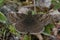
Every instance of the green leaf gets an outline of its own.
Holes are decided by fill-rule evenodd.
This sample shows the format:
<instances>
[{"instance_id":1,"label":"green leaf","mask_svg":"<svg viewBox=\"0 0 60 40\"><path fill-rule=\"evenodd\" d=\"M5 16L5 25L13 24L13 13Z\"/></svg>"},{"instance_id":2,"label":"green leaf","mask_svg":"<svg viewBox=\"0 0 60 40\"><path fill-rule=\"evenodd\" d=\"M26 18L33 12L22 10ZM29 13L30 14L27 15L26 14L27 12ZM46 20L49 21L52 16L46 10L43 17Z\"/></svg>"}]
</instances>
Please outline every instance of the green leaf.
<instances>
[{"instance_id":1,"label":"green leaf","mask_svg":"<svg viewBox=\"0 0 60 40\"><path fill-rule=\"evenodd\" d=\"M6 23L7 19L4 14L0 12L0 22L5 23Z\"/></svg>"},{"instance_id":2,"label":"green leaf","mask_svg":"<svg viewBox=\"0 0 60 40\"><path fill-rule=\"evenodd\" d=\"M31 36L25 35L24 36L24 40L31 40Z\"/></svg>"},{"instance_id":3,"label":"green leaf","mask_svg":"<svg viewBox=\"0 0 60 40\"><path fill-rule=\"evenodd\" d=\"M51 34L51 29L55 26L52 24L47 24L49 25L45 26L45 28L44 32L48 34Z\"/></svg>"},{"instance_id":4,"label":"green leaf","mask_svg":"<svg viewBox=\"0 0 60 40\"><path fill-rule=\"evenodd\" d=\"M52 9L59 9L60 7L60 0L58 0L58 3L57 0L52 0L52 4L54 4L54 8Z\"/></svg>"},{"instance_id":5,"label":"green leaf","mask_svg":"<svg viewBox=\"0 0 60 40\"><path fill-rule=\"evenodd\" d=\"M12 34L17 35L18 35L18 33L15 28L15 26L11 25L9 25L9 29Z\"/></svg>"},{"instance_id":6,"label":"green leaf","mask_svg":"<svg viewBox=\"0 0 60 40\"><path fill-rule=\"evenodd\" d=\"M1 7L4 3L4 0L0 0L0 5Z\"/></svg>"},{"instance_id":7,"label":"green leaf","mask_svg":"<svg viewBox=\"0 0 60 40\"><path fill-rule=\"evenodd\" d=\"M32 11L32 15L36 14L34 13L36 12Z\"/></svg>"}]
</instances>

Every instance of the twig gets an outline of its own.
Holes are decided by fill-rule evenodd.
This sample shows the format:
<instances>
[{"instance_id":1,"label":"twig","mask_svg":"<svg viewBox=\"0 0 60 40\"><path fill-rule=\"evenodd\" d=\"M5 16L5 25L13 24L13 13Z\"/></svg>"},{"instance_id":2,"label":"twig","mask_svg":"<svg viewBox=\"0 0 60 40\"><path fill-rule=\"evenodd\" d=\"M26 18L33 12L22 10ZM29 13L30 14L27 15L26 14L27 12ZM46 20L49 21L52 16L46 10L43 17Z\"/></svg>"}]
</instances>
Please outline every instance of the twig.
<instances>
[{"instance_id":1,"label":"twig","mask_svg":"<svg viewBox=\"0 0 60 40\"><path fill-rule=\"evenodd\" d=\"M34 1L34 11L36 14L36 7L35 0Z\"/></svg>"}]
</instances>

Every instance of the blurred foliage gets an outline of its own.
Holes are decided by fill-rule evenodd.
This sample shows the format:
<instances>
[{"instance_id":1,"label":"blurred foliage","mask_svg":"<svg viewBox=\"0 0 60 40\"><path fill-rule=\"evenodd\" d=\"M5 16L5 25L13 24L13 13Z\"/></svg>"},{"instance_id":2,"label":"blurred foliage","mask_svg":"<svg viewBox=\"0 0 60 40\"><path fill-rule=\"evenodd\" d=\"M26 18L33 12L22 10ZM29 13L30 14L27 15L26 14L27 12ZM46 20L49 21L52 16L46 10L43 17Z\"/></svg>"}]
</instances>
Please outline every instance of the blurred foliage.
<instances>
[{"instance_id":1,"label":"blurred foliage","mask_svg":"<svg viewBox=\"0 0 60 40\"><path fill-rule=\"evenodd\" d=\"M0 0L0 5L1 7L4 3L4 0Z\"/></svg>"},{"instance_id":2,"label":"blurred foliage","mask_svg":"<svg viewBox=\"0 0 60 40\"><path fill-rule=\"evenodd\" d=\"M45 33L50 35L51 33L51 29L55 27L54 26L53 24L47 24L49 25L45 26L44 34Z\"/></svg>"},{"instance_id":3,"label":"blurred foliage","mask_svg":"<svg viewBox=\"0 0 60 40\"><path fill-rule=\"evenodd\" d=\"M10 3L16 4L20 6L21 6L21 2L17 0L6 0L3 2L7 4Z\"/></svg>"},{"instance_id":4,"label":"blurred foliage","mask_svg":"<svg viewBox=\"0 0 60 40\"><path fill-rule=\"evenodd\" d=\"M45 27L44 33L49 34L51 34L51 29L55 26L53 24L49 24L46 26ZM9 29L11 33L15 35L19 35L20 34L16 31L15 26L7 24ZM57 0L52 0L52 5L53 3L54 7L53 9L59 9L60 7L60 0L56 1ZM5 23L6 23L7 19L4 14L0 12L0 22ZM0 0L0 6L1 6L5 3L8 3L12 1L10 0ZM24 38L24 40L31 40L31 37L27 35L25 35ZM6 31L4 27L2 30L2 32L0 32L0 34L4 34L5 36ZM11 2L16 3L19 5L20 5L20 2L16 1L18 0L14 0ZM32 13L33 16L35 14L33 10ZM42 13L44 12L39 12ZM4 1L5 1L6 2L4 2Z\"/></svg>"},{"instance_id":5,"label":"blurred foliage","mask_svg":"<svg viewBox=\"0 0 60 40\"><path fill-rule=\"evenodd\" d=\"M0 12L0 22L5 23L6 23L7 19L4 14Z\"/></svg>"},{"instance_id":6,"label":"blurred foliage","mask_svg":"<svg viewBox=\"0 0 60 40\"><path fill-rule=\"evenodd\" d=\"M52 5L53 3L54 7L53 9L59 9L60 7L60 0L52 0Z\"/></svg>"},{"instance_id":7,"label":"blurred foliage","mask_svg":"<svg viewBox=\"0 0 60 40\"><path fill-rule=\"evenodd\" d=\"M11 33L15 35L19 35L20 34L16 31L15 26L11 25L9 25L10 34Z\"/></svg>"},{"instance_id":8,"label":"blurred foliage","mask_svg":"<svg viewBox=\"0 0 60 40\"><path fill-rule=\"evenodd\" d=\"M32 11L32 15L36 14L34 13L36 12Z\"/></svg>"},{"instance_id":9,"label":"blurred foliage","mask_svg":"<svg viewBox=\"0 0 60 40\"><path fill-rule=\"evenodd\" d=\"M0 12L0 22L4 24L5 26L1 28L0 33L1 34L3 34L5 36L6 31L10 30L8 31L14 35L18 36L19 34L16 30L14 26L11 24L7 23L7 19L5 15L4 14ZM8 26L8 27L7 28L7 26Z\"/></svg>"},{"instance_id":10,"label":"blurred foliage","mask_svg":"<svg viewBox=\"0 0 60 40\"><path fill-rule=\"evenodd\" d=\"M31 36L28 35L24 35L24 40L31 40Z\"/></svg>"},{"instance_id":11,"label":"blurred foliage","mask_svg":"<svg viewBox=\"0 0 60 40\"><path fill-rule=\"evenodd\" d=\"M5 38L6 31L7 31L4 26L0 32L0 35L3 35Z\"/></svg>"}]
</instances>

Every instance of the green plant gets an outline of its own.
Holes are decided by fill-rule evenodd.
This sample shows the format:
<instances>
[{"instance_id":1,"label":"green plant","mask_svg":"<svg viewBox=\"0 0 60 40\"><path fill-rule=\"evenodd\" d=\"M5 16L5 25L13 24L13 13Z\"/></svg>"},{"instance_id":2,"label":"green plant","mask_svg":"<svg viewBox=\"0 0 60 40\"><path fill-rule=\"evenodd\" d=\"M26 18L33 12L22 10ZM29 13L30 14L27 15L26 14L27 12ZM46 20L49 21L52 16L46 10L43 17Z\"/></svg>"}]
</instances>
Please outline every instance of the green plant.
<instances>
[{"instance_id":1,"label":"green plant","mask_svg":"<svg viewBox=\"0 0 60 40\"><path fill-rule=\"evenodd\" d=\"M51 35L51 29L55 27L54 26L53 24L49 24L46 26L45 27L44 33Z\"/></svg>"},{"instance_id":2,"label":"green plant","mask_svg":"<svg viewBox=\"0 0 60 40\"><path fill-rule=\"evenodd\" d=\"M0 13L0 22L5 23L6 23L7 19L5 15L1 12Z\"/></svg>"},{"instance_id":3,"label":"green plant","mask_svg":"<svg viewBox=\"0 0 60 40\"><path fill-rule=\"evenodd\" d=\"M31 40L31 35L24 35L24 40Z\"/></svg>"},{"instance_id":4,"label":"green plant","mask_svg":"<svg viewBox=\"0 0 60 40\"><path fill-rule=\"evenodd\" d=\"M4 3L4 0L0 0L0 5L1 7Z\"/></svg>"},{"instance_id":5,"label":"green plant","mask_svg":"<svg viewBox=\"0 0 60 40\"><path fill-rule=\"evenodd\" d=\"M54 7L53 9L59 9L60 7L60 0L52 0L52 5L53 3Z\"/></svg>"},{"instance_id":6,"label":"green plant","mask_svg":"<svg viewBox=\"0 0 60 40\"><path fill-rule=\"evenodd\" d=\"M3 38L1 39L7 38L6 35L9 35L10 32L12 35L19 36L19 33L18 33L13 25L8 23L8 21L6 17L3 13L0 12L0 22L4 25L1 29L0 27L1 31L0 29L0 36L1 34ZM0 25L1 25L1 24L0 23Z\"/></svg>"}]
</instances>

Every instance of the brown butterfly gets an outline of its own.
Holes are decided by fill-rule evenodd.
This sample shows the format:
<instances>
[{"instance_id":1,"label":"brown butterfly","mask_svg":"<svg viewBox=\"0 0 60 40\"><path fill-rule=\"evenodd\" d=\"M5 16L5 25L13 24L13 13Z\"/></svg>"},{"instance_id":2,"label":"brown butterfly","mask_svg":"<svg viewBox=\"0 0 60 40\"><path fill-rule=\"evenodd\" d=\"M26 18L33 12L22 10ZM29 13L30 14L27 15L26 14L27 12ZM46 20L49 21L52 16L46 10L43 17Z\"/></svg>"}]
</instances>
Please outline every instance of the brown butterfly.
<instances>
[{"instance_id":1,"label":"brown butterfly","mask_svg":"<svg viewBox=\"0 0 60 40\"><path fill-rule=\"evenodd\" d=\"M53 23L52 22L48 14L34 14L33 16L31 12L26 13L28 14L20 13L15 13L16 15L15 17L13 14L9 14L12 16L9 17L11 22L15 23L16 23L15 26L18 31L23 32L24 32L37 33L42 31L44 28L44 26L48 25L49 23ZM55 20L55 19L54 18L54 20ZM14 22L14 21L15 21L16 22Z\"/></svg>"}]
</instances>

